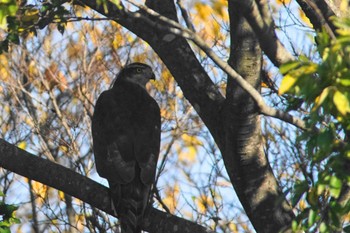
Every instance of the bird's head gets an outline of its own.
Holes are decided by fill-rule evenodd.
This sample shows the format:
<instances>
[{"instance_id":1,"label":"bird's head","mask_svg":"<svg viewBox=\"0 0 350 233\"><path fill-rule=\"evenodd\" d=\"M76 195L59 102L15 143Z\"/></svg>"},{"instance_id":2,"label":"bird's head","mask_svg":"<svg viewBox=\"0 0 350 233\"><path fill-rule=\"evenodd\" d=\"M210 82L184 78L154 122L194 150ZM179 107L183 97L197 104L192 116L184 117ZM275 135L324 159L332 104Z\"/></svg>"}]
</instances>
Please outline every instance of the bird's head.
<instances>
[{"instance_id":1,"label":"bird's head","mask_svg":"<svg viewBox=\"0 0 350 233\"><path fill-rule=\"evenodd\" d=\"M144 88L146 88L146 84L151 80L155 80L155 75L152 70L151 67L146 64L136 62L125 66L118 74L116 78L112 84L113 87L118 80L122 81L131 82L139 85Z\"/></svg>"}]
</instances>

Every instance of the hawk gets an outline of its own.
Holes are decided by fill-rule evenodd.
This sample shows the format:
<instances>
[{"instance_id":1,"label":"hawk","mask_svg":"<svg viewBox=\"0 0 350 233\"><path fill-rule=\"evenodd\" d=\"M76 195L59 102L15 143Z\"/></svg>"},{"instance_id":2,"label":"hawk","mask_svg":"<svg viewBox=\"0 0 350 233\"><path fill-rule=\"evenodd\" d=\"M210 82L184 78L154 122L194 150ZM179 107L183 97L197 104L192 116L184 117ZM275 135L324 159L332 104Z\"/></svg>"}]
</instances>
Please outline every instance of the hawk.
<instances>
[{"instance_id":1,"label":"hawk","mask_svg":"<svg viewBox=\"0 0 350 233\"><path fill-rule=\"evenodd\" d=\"M148 65L141 63L131 63L121 70L113 82L110 89L102 93L97 100L92 120L92 125L93 147L97 171L100 176L106 178L108 181L111 192L114 207L121 224L122 233L137 233L141 232L141 225L146 208L150 200L150 192L155 179L156 168L160 147L160 110L158 105L154 99L150 96L146 90L146 85L148 81L156 77Z\"/></svg>"}]
</instances>

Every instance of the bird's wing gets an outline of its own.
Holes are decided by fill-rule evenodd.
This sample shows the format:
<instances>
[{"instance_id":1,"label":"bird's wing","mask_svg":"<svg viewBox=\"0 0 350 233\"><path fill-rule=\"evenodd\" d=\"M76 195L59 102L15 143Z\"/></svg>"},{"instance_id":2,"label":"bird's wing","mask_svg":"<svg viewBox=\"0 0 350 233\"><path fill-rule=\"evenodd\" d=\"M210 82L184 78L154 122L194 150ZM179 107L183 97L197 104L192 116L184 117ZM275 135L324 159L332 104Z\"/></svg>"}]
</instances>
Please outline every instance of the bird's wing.
<instances>
[{"instance_id":1,"label":"bird's wing","mask_svg":"<svg viewBox=\"0 0 350 233\"><path fill-rule=\"evenodd\" d=\"M130 120L130 112L124 101L113 94L112 90L109 90L102 93L96 102L95 109L92 121L92 131L95 159L97 170L100 176L106 178L109 182L122 184L131 182L135 175L135 159L127 155L133 155L133 146L130 140L132 137L132 131L129 129L133 126Z\"/></svg>"},{"instance_id":2,"label":"bird's wing","mask_svg":"<svg viewBox=\"0 0 350 233\"><path fill-rule=\"evenodd\" d=\"M140 118L139 120L143 123L138 125L136 136L135 150L135 154L137 162L141 169L141 173L140 175L141 181L145 184L153 184L155 176L157 161L159 156L160 140L160 129L161 125L160 116L160 111L158 105L152 97L148 96L144 99L144 103L139 110Z\"/></svg>"}]
</instances>

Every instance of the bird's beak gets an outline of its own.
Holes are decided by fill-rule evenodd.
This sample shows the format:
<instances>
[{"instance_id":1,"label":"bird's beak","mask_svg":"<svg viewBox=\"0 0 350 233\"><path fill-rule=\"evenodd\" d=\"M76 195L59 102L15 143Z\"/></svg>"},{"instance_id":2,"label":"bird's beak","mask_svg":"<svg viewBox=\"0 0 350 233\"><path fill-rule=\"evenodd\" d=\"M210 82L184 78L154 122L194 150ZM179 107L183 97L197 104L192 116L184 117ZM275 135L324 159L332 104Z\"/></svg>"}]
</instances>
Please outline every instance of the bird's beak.
<instances>
[{"instance_id":1,"label":"bird's beak","mask_svg":"<svg viewBox=\"0 0 350 233\"><path fill-rule=\"evenodd\" d=\"M152 86L156 86L156 82L157 82L155 78L155 75L152 71L151 77L150 75L149 81L146 85L146 89L149 91L151 90Z\"/></svg>"}]
</instances>

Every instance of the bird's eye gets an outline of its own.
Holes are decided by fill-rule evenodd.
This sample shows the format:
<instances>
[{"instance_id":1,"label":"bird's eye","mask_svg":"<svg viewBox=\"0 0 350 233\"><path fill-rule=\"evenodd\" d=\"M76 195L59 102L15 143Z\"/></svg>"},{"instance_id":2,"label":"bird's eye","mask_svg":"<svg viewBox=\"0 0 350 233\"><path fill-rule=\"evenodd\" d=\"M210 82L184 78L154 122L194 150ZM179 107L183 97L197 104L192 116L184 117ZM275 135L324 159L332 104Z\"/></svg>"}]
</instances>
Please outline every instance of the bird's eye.
<instances>
[{"instance_id":1,"label":"bird's eye","mask_svg":"<svg viewBox=\"0 0 350 233\"><path fill-rule=\"evenodd\" d=\"M141 73L142 69L141 68L137 68L136 71L137 73Z\"/></svg>"}]
</instances>

